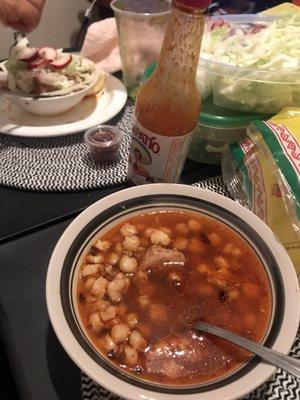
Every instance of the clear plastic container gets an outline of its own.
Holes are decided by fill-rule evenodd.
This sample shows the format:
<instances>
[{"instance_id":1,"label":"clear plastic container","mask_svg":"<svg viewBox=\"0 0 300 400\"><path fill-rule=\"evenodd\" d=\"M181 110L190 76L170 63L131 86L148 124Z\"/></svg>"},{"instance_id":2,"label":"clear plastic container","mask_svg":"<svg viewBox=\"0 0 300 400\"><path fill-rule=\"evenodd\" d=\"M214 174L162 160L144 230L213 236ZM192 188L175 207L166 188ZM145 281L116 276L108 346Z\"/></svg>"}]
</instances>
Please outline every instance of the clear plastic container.
<instances>
[{"instance_id":1,"label":"clear plastic container","mask_svg":"<svg viewBox=\"0 0 300 400\"><path fill-rule=\"evenodd\" d=\"M222 108L214 105L212 99L210 98L203 103L202 110L197 128L192 140L189 151L188 158L201 163L218 165L221 164L222 156L223 152L228 148L228 144L238 142L245 137L247 128L252 121L258 119L265 119L269 117L259 114L243 113Z\"/></svg>"},{"instance_id":2,"label":"clear plastic container","mask_svg":"<svg viewBox=\"0 0 300 400\"><path fill-rule=\"evenodd\" d=\"M215 105L235 110L256 113L275 114L280 111L283 107L290 106L300 106L300 73L290 69L265 70L261 69L242 68L218 62L217 56L214 56L214 60L205 59L202 51L198 71L197 81L203 100L212 94ZM222 20L231 26L240 28L246 32L252 32L255 28L259 29L259 26L266 26L274 21L277 17L273 16L251 15L230 15L228 16L222 16ZM209 23L220 21L220 17L212 17ZM207 22L205 35L210 34ZM250 51L255 52L255 47Z\"/></svg>"},{"instance_id":3,"label":"clear plastic container","mask_svg":"<svg viewBox=\"0 0 300 400\"><path fill-rule=\"evenodd\" d=\"M86 131L84 137L85 143L89 146L90 150L95 162L100 164L105 165L111 164L119 161L120 155L120 147L123 137L122 133L120 131L117 127L108 125L98 125Z\"/></svg>"}]
</instances>

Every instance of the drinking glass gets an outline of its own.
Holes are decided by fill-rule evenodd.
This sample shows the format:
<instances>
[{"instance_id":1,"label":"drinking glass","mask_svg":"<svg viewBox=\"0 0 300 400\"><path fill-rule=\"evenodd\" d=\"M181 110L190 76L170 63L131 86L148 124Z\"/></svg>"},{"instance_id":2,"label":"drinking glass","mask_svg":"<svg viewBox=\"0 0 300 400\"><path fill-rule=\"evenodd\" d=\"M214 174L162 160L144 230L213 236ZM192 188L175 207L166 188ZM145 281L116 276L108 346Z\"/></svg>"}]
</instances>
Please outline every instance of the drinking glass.
<instances>
[{"instance_id":1,"label":"drinking glass","mask_svg":"<svg viewBox=\"0 0 300 400\"><path fill-rule=\"evenodd\" d=\"M144 73L147 67L152 63L158 59L171 9L171 2L167 0L113 0L111 6L114 12L117 24L118 31L120 52L123 74L123 80L128 90L129 97L134 99L142 82Z\"/></svg>"}]
</instances>

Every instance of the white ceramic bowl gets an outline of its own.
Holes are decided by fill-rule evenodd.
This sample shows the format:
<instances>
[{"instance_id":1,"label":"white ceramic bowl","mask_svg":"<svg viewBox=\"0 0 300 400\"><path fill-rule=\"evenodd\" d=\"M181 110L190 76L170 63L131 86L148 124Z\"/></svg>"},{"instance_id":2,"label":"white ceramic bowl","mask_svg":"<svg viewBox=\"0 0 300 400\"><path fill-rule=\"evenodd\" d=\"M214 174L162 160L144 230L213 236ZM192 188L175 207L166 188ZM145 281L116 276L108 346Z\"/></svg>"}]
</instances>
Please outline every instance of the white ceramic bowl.
<instances>
[{"instance_id":1,"label":"white ceramic bowl","mask_svg":"<svg viewBox=\"0 0 300 400\"><path fill-rule=\"evenodd\" d=\"M58 96L48 97L34 98L29 96L27 97L10 97L9 95L9 100L15 105L25 111L35 115L44 116L48 116L46 117L62 114L79 104L82 99L89 94L93 87L96 83L99 77L100 72L96 70L90 84L81 90L64 95Z\"/></svg>"},{"instance_id":2,"label":"white ceramic bowl","mask_svg":"<svg viewBox=\"0 0 300 400\"><path fill-rule=\"evenodd\" d=\"M241 235L252 247L260 259L268 275L272 292L272 311L269 326L263 342L267 346L286 354L289 352L297 333L300 311L300 299L298 281L292 264L284 249L267 226L251 212L229 199L210 191L184 185L162 184L151 184L127 189L111 195L95 203L78 216L65 231L55 248L49 264L46 287L47 306L52 325L63 347L76 364L97 383L125 399L136 400L174 400L175 398L189 400L231 400L240 398L256 388L268 379L275 371L274 367L264 363L255 357L232 373L214 382L190 387L178 388L162 386L143 381L126 374L105 360L92 345L79 318L76 301L76 286L79 268L83 255L94 239L104 233L116 224L134 215L149 211L159 211L163 209L175 209L201 212L225 223Z\"/></svg>"},{"instance_id":3,"label":"white ceramic bowl","mask_svg":"<svg viewBox=\"0 0 300 400\"><path fill-rule=\"evenodd\" d=\"M46 117L62 114L79 104L82 99L88 94L97 81L99 75L96 71L95 77L90 84L83 89L79 91L71 93L66 95L50 97L39 98L23 97L10 97L9 100L14 104L25 111L36 115L43 116L48 116Z\"/></svg>"}]
</instances>

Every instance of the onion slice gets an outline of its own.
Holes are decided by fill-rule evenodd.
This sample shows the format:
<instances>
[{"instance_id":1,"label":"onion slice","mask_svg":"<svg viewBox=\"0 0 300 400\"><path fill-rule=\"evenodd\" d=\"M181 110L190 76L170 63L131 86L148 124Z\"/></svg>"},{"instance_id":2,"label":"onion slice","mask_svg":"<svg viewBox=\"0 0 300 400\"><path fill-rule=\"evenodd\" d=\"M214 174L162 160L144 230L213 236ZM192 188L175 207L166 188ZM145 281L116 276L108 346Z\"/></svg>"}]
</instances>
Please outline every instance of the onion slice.
<instances>
[{"instance_id":1,"label":"onion slice","mask_svg":"<svg viewBox=\"0 0 300 400\"><path fill-rule=\"evenodd\" d=\"M38 52L36 48L35 48L26 47L22 48L17 52L16 57L19 61L30 62L34 61L38 56Z\"/></svg>"},{"instance_id":2,"label":"onion slice","mask_svg":"<svg viewBox=\"0 0 300 400\"><path fill-rule=\"evenodd\" d=\"M57 53L55 49L50 47L42 47L38 50L38 54L41 59L46 59L44 60L52 61L56 59L57 55Z\"/></svg>"}]
</instances>

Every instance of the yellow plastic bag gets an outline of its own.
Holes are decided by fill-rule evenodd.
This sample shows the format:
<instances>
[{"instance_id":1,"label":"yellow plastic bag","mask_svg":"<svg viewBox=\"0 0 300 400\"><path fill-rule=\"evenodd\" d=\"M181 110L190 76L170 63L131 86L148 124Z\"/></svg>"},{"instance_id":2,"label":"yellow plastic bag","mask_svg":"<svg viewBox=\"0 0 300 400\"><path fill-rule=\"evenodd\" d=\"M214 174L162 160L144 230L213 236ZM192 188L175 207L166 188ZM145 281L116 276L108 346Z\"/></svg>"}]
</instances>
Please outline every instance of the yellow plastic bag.
<instances>
[{"instance_id":1,"label":"yellow plastic bag","mask_svg":"<svg viewBox=\"0 0 300 400\"><path fill-rule=\"evenodd\" d=\"M247 138L238 144L231 145L228 153L223 157L223 173L225 182L232 195L249 207L271 228L284 245L300 277L300 145L300 108L287 108L267 122L255 121L248 129Z\"/></svg>"}]
</instances>

